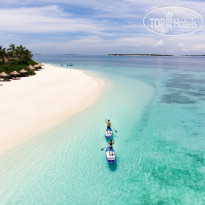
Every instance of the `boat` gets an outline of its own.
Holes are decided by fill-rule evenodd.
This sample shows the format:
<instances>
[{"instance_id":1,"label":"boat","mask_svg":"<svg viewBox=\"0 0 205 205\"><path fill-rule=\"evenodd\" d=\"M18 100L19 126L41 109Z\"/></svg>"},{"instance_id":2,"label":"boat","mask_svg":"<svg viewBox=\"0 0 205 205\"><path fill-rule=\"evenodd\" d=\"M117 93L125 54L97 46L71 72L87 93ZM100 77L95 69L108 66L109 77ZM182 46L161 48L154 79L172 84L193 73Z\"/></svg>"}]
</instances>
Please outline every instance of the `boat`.
<instances>
[{"instance_id":1,"label":"boat","mask_svg":"<svg viewBox=\"0 0 205 205\"><path fill-rule=\"evenodd\" d=\"M108 163L110 164L114 164L116 159L115 154L115 153L114 149L113 149L109 151L109 145L106 149L106 158Z\"/></svg>"},{"instance_id":2,"label":"boat","mask_svg":"<svg viewBox=\"0 0 205 205\"><path fill-rule=\"evenodd\" d=\"M110 139L113 135L113 133L112 129L107 129L109 130L105 130L105 137L106 139Z\"/></svg>"},{"instance_id":3,"label":"boat","mask_svg":"<svg viewBox=\"0 0 205 205\"><path fill-rule=\"evenodd\" d=\"M73 64L67 64L67 66L73 66Z\"/></svg>"}]
</instances>

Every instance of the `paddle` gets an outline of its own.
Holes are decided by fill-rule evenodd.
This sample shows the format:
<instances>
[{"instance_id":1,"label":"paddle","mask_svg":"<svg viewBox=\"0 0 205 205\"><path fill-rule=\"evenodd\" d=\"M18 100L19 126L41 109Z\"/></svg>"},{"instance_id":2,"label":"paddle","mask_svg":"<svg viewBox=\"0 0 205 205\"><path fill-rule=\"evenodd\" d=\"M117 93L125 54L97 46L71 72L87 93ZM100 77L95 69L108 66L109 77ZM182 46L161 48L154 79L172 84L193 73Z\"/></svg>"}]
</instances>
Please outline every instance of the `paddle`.
<instances>
[{"instance_id":1,"label":"paddle","mask_svg":"<svg viewBox=\"0 0 205 205\"><path fill-rule=\"evenodd\" d=\"M106 147L107 147L109 143L105 146L105 147L101 149L102 152L105 148Z\"/></svg>"},{"instance_id":2,"label":"paddle","mask_svg":"<svg viewBox=\"0 0 205 205\"><path fill-rule=\"evenodd\" d=\"M102 152L105 148L106 147L111 143L108 143L105 147L101 149ZM113 143L114 145L114 141L113 139Z\"/></svg>"},{"instance_id":3,"label":"paddle","mask_svg":"<svg viewBox=\"0 0 205 205\"><path fill-rule=\"evenodd\" d=\"M117 133L117 129L116 131L112 125L110 126L113 128L116 133Z\"/></svg>"}]
</instances>

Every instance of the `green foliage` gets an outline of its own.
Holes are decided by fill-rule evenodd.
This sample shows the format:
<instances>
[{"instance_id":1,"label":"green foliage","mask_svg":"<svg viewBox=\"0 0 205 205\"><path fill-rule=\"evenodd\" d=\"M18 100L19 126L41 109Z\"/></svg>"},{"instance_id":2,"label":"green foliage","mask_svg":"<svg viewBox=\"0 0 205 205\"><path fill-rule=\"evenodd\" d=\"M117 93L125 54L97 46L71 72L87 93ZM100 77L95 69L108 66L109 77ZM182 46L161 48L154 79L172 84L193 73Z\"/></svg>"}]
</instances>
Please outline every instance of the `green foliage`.
<instances>
[{"instance_id":1,"label":"green foliage","mask_svg":"<svg viewBox=\"0 0 205 205\"><path fill-rule=\"evenodd\" d=\"M39 63L37 63L37 62L33 60L29 60L28 63L28 64L33 66Z\"/></svg>"},{"instance_id":2,"label":"green foliage","mask_svg":"<svg viewBox=\"0 0 205 205\"><path fill-rule=\"evenodd\" d=\"M14 44L11 44L9 48L10 49L2 48L4 47L0 46L0 73L3 72L9 73L15 70L15 71L20 72L21 69L23 69L27 70L29 75L35 75L35 73L34 71L29 69L28 66L31 65L33 66L37 64L38 63L31 59L33 55L32 55L31 51L30 51L21 45L16 47ZM8 62L5 62L5 58L9 58Z\"/></svg>"},{"instance_id":3,"label":"green foliage","mask_svg":"<svg viewBox=\"0 0 205 205\"><path fill-rule=\"evenodd\" d=\"M0 47L0 56L1 64L4 64L5 62L5 58L9 56L8 55L6 51L6 48L3 48L1 45Z\"/></svg>"},{"instance_id":4,"label":"green foliage","mask_svg":"<svg viewBox=\"0 0 205 205\"><path fill-rule=\"evenodd\" d=\"M18 61L13 59L9 59L11 60L8 60L7 64L10 66L18 65Z\"/></svg>"}]
</instances>

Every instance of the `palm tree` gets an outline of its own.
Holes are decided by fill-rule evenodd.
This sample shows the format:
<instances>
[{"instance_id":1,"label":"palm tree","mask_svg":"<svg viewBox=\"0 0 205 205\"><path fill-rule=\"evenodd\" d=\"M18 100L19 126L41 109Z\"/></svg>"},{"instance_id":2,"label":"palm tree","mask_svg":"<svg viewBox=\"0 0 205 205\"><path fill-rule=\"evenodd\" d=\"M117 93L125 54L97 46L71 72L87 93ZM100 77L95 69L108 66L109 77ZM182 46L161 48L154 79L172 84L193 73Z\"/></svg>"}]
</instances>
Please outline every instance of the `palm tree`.
<instances>
[{"instance_id":1,"label":"palm tree","mask_svg":"<svg viewBox=\"0 0 205 205\"><path fill-rule=\"evenodd\" d=\"M0 57L2 60L3 64L5 64L5 58L9 56L8 55L6 51L6 48L3 48L1 45L0 47Z\"/></svg>"},{"instance_id":2,"label":"palm tree","mask_svg":"<svg viewBox=\"0 0 205 205\"><path fill-rule=\"evenodd\" d=\"M17 57L21 60L23 59L26 48L21 45L19 46L17 46L16 49L16 53Z\"/></svg>"},{"instance_id":3,"label":"palm tree","mask_svg":"<svg viewBox=\"0 0 205 205\"><path fill-rule=\"evenodd\" d=\"M16 54L18 58L22 61L22 60L26 60L27 61L31 59L33 55L31 54L33 53L21 45L17 47L16 48Z\"/></svg>"},{"instance_id":4,"label":"palm tree","mask_svg":"<svg viewBox=\"0 0 205 205\"><path fill-rule=\"evenodd\" d=\"M24 59L29 60L31 59L33 55L32 56L32 52L27 49L24 51L24 58L23 56Z\"/></svg>"},{"instance_id":5,"label":"palm tree","mask_svg":"<svg viewBox=\"0 0 205 205\"><path fill-rule=\"evenodd\" d=\"M16 48L15 44L12 44L8 47L10 48L6 50L10 52L9 53L11 57L15 57L16 53Z\"/></svg>"}]
</instances>

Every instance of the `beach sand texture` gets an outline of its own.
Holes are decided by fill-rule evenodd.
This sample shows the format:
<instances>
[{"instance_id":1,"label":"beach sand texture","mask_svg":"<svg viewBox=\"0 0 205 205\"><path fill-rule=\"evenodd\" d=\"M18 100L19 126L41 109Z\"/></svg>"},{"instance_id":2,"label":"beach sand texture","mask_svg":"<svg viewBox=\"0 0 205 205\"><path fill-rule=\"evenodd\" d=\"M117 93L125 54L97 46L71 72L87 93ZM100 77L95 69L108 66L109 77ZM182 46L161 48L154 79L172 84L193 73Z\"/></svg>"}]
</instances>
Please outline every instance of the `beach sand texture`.
<instances>
[{"instance_id":1,"label":"beach sand texture","mask_svg":"<svg viewBox=\"0 0 205 205\"><path fill-rule=\"evenodd\" d=\"M0 154L18 145L36 135L54 126L59 124L81 111L85 109L96 100L103 86L103 81L80 70L62 68L52 65L46 64L45 69L38 71L36 75L9 82L1 82L2 86L0 88Z\"/></svg>"}]
</instances>

